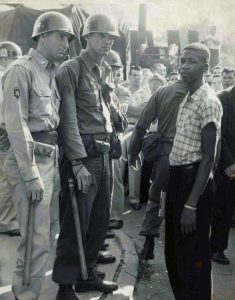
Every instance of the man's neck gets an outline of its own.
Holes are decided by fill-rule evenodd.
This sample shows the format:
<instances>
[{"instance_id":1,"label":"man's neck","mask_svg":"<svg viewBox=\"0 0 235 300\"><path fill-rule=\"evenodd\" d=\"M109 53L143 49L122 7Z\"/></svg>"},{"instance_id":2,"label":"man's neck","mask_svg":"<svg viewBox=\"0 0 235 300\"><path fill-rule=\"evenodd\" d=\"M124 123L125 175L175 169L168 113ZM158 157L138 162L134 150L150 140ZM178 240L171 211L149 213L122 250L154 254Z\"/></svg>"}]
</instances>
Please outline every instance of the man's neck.
<instances>
[{"instance_id":1,"label":"man's neck","mask_svg":"<svg viewBox=\"0 0 235 300\"><path fill-rule=\"evenodd\" d=\"M188 85L188 90L190 95L194 94L196 90L200 88L204 83L204 82L203 78L201 78L193 82L188 82L187 87Z\"/></svg>"},{"instance_id":2,"label":"man's neck","mask_svg":"<svg viewBox=\"0 0 235 300\"><path fill-rule=\"evenodd\" d=\"M91 49L86 49L86 51L92 60L93 61L98 65L101 65L101 63L103 56L96 55L98 54Z\"/></svg>"}]
</instances>

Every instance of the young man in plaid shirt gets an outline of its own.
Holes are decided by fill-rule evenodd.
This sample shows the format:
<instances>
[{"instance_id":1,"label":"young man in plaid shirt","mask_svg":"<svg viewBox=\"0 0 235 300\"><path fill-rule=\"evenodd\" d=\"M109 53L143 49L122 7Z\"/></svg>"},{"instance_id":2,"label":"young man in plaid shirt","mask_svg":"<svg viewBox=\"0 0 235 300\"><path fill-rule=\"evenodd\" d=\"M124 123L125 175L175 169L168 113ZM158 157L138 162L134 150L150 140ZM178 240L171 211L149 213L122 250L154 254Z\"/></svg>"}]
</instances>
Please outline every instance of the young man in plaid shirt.
<instances>
[{"instance_id":1,"label":"young man in plaid shirt","mask_svg":"<svg viewBox=\"0 0 235 300\"><path fill-rule=\"evenodd\" d=\"M222 107L219 100L211 89L203 80L203 75L209 67L208 63L210 57L209 50L205 45L198 43L193 43L185 47L180 58L180 72L182 77L187 84L189 93L180 105L176 125L176 133L170 158L170 178L167 195L166 204L166 213L165 256L170 282L174 295L177 300L207 300L211 299L211 264L209 236L213 195L213 182L211 172L213 166L216 153L217 144L220 134L222 111Z\"/></svg>"}]
</instances>

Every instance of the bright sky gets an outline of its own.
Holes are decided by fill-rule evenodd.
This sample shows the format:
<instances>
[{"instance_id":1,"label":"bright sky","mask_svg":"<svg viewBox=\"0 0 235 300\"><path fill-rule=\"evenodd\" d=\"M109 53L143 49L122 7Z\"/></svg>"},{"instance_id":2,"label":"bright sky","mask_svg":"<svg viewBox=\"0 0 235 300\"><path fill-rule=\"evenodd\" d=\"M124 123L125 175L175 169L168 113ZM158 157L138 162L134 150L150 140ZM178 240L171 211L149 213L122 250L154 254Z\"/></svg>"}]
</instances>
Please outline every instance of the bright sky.
<instances>
[{"instance_id":1,"label":"bright sky","mask_svg":"<svg viewBox=\"0 0 235 300\"><path fill-rule=\"evenodd\" d=\"M224 40L230 39L233 44L235 40L235 25L234 21L235 11L235 0L147 0L143 1L137 0L120 0L116 1L112 0L42 0L38 1L34 0L0 0L0 3L20 3L37 9L59 7L71 4L80 4L91 13L95 5L96 11L103 12L108 11L113 14L122 18L124 17L137 30L138 18L138 3L147 3L148 7L147 22L147 29L152 30L159 36L162 32L168 29L181 29L183 28L199 30L202 35L206 33L210 25L216 25L219 33ZM107 4L112 4L109 8L107 8Z\"/></svg>"}]
</instances>

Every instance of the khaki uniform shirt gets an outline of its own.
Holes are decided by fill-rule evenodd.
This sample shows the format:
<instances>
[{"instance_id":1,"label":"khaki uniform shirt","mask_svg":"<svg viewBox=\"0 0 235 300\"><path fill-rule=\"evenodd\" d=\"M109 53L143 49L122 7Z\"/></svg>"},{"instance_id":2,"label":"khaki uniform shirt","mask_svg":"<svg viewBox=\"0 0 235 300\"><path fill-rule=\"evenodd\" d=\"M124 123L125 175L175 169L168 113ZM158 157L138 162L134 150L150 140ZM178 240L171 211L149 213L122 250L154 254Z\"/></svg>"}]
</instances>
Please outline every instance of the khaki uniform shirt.
<instances>
[{"instance_id":1,"label":"khaki uniform shirt","mask_svg":"<svg viewBox=\"0 0 235 300\"><path fill-rule=\"evenodd\" d=\"M85 158L87 154L81 138L83 134L104 134L112 132L112 128L110 122L110 111L114 125L118 124L122 127L123 123L123 115L119 113L118 102L114 103L112 98L114 86L112 78L112 74L110 66L103 60L101 64L100 76L101 82L97 78L95 71L98 67L86 51L82 51L79 57L79 62L75 59L63 63L58 72L56 79L61 97L61 105L60 114L61 118L60 129L60 137L66 157L70 160ZM118 131L122 131L126 128L116 128Z\"/></svg>"},{"instance_id":2,"label":"khaki uniform shirt","mask_svg":"<svg viewBox=\"0 0 235 300\"><path fill-rule=\"evenodd\" d=\"M40 176L34 158L34 142L31 133L38 132L47 132L56 130L59 123L59 115L58 113L60 102L59 96L54 78L58 67L51 65L47 60L34 49L30 49L29 53L11 64L4 75L2 80L3 90L3 119L8 135L12 150L15 156L21 173L25 181L29 181Z\"/></svg>"}]
</instances>

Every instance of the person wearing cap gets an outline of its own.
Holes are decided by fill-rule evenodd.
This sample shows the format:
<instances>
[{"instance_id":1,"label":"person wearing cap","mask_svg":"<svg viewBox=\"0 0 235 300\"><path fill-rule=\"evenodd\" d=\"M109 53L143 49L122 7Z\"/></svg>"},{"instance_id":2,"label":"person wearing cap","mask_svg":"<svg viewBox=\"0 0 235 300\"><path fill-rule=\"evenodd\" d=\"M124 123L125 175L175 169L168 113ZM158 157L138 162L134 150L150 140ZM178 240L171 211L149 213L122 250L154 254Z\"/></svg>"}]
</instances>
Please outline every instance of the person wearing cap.
<instances>
[{"instance_id":1,"label":"person wearing cap","mask_svg":"<svg viewBox=\"0 0 235 300\"><path fill-rule=\"evenodd\" d=\"M6 175L4 169L4 164L5 160L8 150L9 146L9 142L6 131L3 124L2 107L3 96L1 82L0 85L0 233L10 235L10 236L19 235L19 231L15 208L13 202L13 197L11 189L8 183ZM9 64L21 56L22 56L22 52L20 47L16 44L10 41L5 41L0 43L0 82L5 70Z\"/></svg>"},{"instance_id":2,"label":"person wearing cap","mask_svg":"<svg viewBox=\"0 0 235 300\"><path fill-rule=\"evenodd\" d=\"M58 227L58 205L60 185L58 167L58 151L56 130L59 123L59 113L60 99L55 80L58 62L62 60L69 46L69 42L75 37L71 22L67 17L60 13L54 12L48 12L39 16L34 25L32 37L37 43L36 49L30 49L27 55L22 56L9 66L3 77L3 120L11 146L7 155L4 165L8 180L13 190L13 197L17 213L21 237L18 244L16 265L13 276L12 289L15 298L19 300L35 300L39 298L46 269L46 265L51 247L54 243ZM32 202L35 215L32 243L32 250L30 258L30 285L23 283L25 263L26 245L28 223L28 209Z\"/></svg>"},{"instance_id":3,"label":"person wearing cap","mask_svg":"<svg viewBox=\"0 0 235 300\"><path fill-rule=\"evenodd\" d=\"M56 299L77 299L74 293L73 284L77 293L92 290L97 290L107 293L118 289L117 283L103 281L105 274L100 272L96 267L99 251L105 239L108 230L110 213L110 189L111 185L110 162L110 152L113 127L119 132L123 132L127 124L126 118L118 107L118 102L114 102L113 91L115 87L112 78L112 70L103 58L109 53L115 38L119 37L117 24L110 16L103 14L95 14L88 17L84 25L83 34L87 42L86 49L82 51L78 57L63 63L59 69L56 79L61 97L61 105L60 114L61 118L60 129L60 137L64 154L61 175L61 209L63 209L60 234L58 240L52 279L59 284L59 290ZM82 280L80 262L77 249L77 241L74 227L73 214L68 187L68 178L73 178L80 217L81 230L88 274L88 280ZM115 257L104 257L103 262L108 262Z\"/></svg>"},{"instance_id":4,"label":"person wearing cap","mask_svg":"<svg viewBox=\"0 0 235 300\"><path fill-rule=\"evenodd\" d=\"M114 159L112 163L113 165L112 172L113 170L113 185L111 197L111 208L109 228L112 229L118 229L122 228L123 224L123 220L124 200L125 196L124 194L123 177L121 165L122 165L122 159L121 158L117 159ZM126 88L120 85L120 83L123 79L123 66L120 57L118 53L112 50L111 49L107 56L104 57L105 61L111 66L113 74L115 87L114 92L120 102L124 114L128 113L127 112L128 106L130 98L130 91ZM119 133L119 138L122 142L123 138L122 133Z\"/></svg>"}]
</instances>

